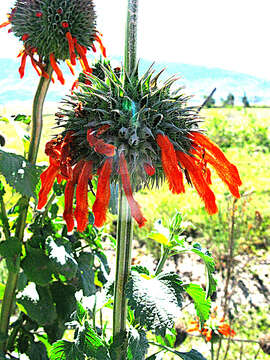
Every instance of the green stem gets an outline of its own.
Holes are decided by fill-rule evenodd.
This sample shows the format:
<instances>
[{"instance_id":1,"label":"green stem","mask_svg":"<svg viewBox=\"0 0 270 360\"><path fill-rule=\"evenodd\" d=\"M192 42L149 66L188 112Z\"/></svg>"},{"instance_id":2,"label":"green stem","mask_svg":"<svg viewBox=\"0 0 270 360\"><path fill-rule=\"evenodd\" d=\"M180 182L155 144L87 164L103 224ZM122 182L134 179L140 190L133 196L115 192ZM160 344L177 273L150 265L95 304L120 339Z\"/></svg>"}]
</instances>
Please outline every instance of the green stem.
<instances>
[{"instance_id":1,"label":"green stem","mask_svg":"<svg viewBox=\"0 0 270 360\"><path fill-rule=\"evenodd\" d=\"M126 359L126 350L127 346L126 331L127 303L125 293L125 288L130 271L133 230L133 220L131 216L129 205L122 189L119 198L118 219L117 228L117 241L116 264L116 271L114 293L113 329L113 334L114 340L117 345L115 351L116 360L122 360Z\"/></svg>"},{"instance_id":2,"label":"green stem","mask_svg":"<svg viewBox=\"0 0 270 360\"><path fill-rule=\"evenodd\" d=\"M116 265L116 272L114 292L113 328L113 338L115 345L115 360L125 360L127 357L127 340L126 331L127 303L125 293L125 289L130 271L131 261L131 255L133 231L133 220L131 216L130 208L126 197L121 188L119 196L118 221L117 224L117 242ZM127 11L126 33L125 44L125 57L124 66L126 74L128 75L132 73L136 66L137 28L137 22L138 0L128 0Z\"/></svg>"},{"instance_id":3,"label":"green stem","mask_svg":"<svg viewBox=\"0 0 270 360\"><path fill-rule=\"evenodd\" d=\"M211 341L211 360L214 360L214 344L212 340Z\"/></svg>"},{"instance_id":4,"label":"green stem","mask_svg":"<svg viewBox=\"0 0 270 360\"><path fill-rule=\"evenodd\" d=\"M3 197L0 193L0 218L2 222L3 231L5 236L5 239L8 240L10 236L10 231L8 219L6 211L6 209Z\"/></svg>"},{"instance_id":5,"label":"green stem","mask_svg":"<svg viewBox=\"0 0 270 360\"><path fill-rule=\"evenodd\" d=\"M125 70L128 75L130 75L136 67L137 57L137 24L138 4L138 0L128 0L127 15L126 27L125 50Z\"/></svg>"},{"instance_id":6,"label":"green stem","mask_svg":"<svg viewBox=\"0 0 270 360\"><path fill-rule=\"evenodd\" d=\"M50 82L53 70L51 65L47 65L46 71L49 75L49 79L41 77L39 83L33 102L32 121L32 129L31 138L28 156L28 161L34 165L36 162L40 141L42 129L42 114L44 102ZM17 284L18 276L20 269L20 255L18 255L16 261L16 271L9 271L1 310L0 327L0 334L2 335L0 338L0 348L4 353L6 350L6 341L5 337L7 337L10 318L12 312ZM17 223L15 234L16 238L23 242L29 203L29 198L22 196L20 203L20 214Z\"/></svg>"},{"instance_id":7,"label":"green stem","mask_svg":"<svg viewBox=\"0 0 270 360\"><path fill-rule=\"evenodd\" d=\"M167 259L169 255L170 251L169 247L165 247L163 251L162 255L159 261L155 274L156 275L160 274Z\"/></svg>"}]
</instances>

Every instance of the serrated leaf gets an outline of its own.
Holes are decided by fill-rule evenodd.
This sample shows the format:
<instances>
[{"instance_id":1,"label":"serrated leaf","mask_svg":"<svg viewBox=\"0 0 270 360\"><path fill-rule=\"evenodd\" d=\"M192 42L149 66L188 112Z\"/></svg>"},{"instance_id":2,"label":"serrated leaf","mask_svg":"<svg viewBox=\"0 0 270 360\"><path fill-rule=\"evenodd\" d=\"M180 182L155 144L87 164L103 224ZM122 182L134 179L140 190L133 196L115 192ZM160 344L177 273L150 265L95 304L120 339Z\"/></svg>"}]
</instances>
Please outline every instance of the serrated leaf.
<instances>
[{"instance_id":1,"label":"serrated leaf","mask_svg":"<svg viewBox=\"0 0 270 360\"><path fill-rule=\"evenodd\" d=\"M41 249L37 249L29 246L27 248L27 253L26 257L22 260L21 265L29 280L34 282L40 285L47 285L51 281L54 270L51 264L49 259Z\"/></svg>"},{"instance_id":2,"label":"serrated leaf","mask_svg":"<svg viewBox=\"0 0 270 360\"><path fill-rule=\"evenodd\" d=\"M77 302L76 307L76 314L77 318L80 323L81 325L82 323L84 318L87 316L87 312L80 302Z\"/></svg>"},{"instance_id":3,"label":"serrated leaf","mask_svg":"<svg viewBox=\"0 0 270 360\"><path fill-rule=\"evenodd\" d=\"M136 272L132 272L126 287L126 294L129 306L135 311L135 318L139 321L142 326L146 325L147 329L151 330L155 330L156 334L160 334L164 336L166 332L166 328L172 328L174 324L174 320L180 315L181 301L181 294L182 290L181 285L181 281L177 274L161 274L154 278L145 278L144 274L139 274ZM176 278L179 282L177 285Z\"/></svg>"},{"instance_id":4,"label":"serrated leaf","mask_svg":"<svg viewBox=\"0 0 270 360\"><path fill-rule=\"evenodd\" d=\"M27 314L31 319L37 322L41 326L50 325L57 317L56 310L54 303L48 288L44 287L38 286L34 283L30 283L23 291L19 293L17 298L17 302L20 306L21 310Z\"/></svg>"},{"instance_id":5,"label":"serrated leaf","mask_svg":"<svg viewBox=\"0 0 270 360\"><path fill-rule=\"evenodd\" d=\"M93 255L89 253L81 253L78 259L78 270L77 275L79 279L81 289L83 290L83 294L84 296L88 296L92 295L96 293L96 289L94 281L95 279L95 273L92 267L93 263Z\"/></svg>"},{"instance_id":6,"label":"serrated leaf","mask_svg":"<svg viewBox=\"0 0 270 360\"><path fill-rule=\"evenodd\" d=\"M84 360L85 358L84 354L79 350L74 342L67 341L65 340L61 340L53 344L50 350L50 354L49 356L50 360Z\"/></svg>"},{"instance_id":7,"label":"serrated leaf","mask_svg":"<svg viewBox=\"0 0 270 360\"><path fill-rule=\"evenodd\" d=\"M73 256L72 248L70 244L67 240L60 238L54 240L51 236L46 239L45 247L47 254L51 262L55 267L58 272L59 273L64 276L69 280L75 277L76 273L78 269L78 265L76 261Z\"/></svg>"},{"instance_id":8,"label":"serrated leaf","mask_svg":"<svg viewBox=\"0 0 270 360\"><path fill-rule=\"evenodd\" d=\"M35 166L31 164L22 156L0 150L0 172L5 178L6 182L18 192L23 195L30 197L36 197L35 190L38 183L40 175L43 170L39 167Z\"/></svg>"},{"instance_id":9,"label":"serrated leaf","mask_svg":"<svg viewBox=\"0 0 270 360\"><path fill-rule=\"evenodd\" d=\"M107 347L101 338L94 330L90 325L88 321L85 321L83 327L81 327L78 333L76 340L77 347L85 354L89 357L91 357L95 359L96 360L110 360L110 357L109 352Z\"/></svg>"},{"instance_id":10,"label":"serrated leaf","mask_svg":"<svg viewBox=\"0 0 270 360\"><path fill-rule=\"evenodd\" d=\"M205 292L199 285L190 283L191 284L184 285L183 287L187 293L191 296L194 301L194 303L196 311L201 323L203 323L209 318L211 306L211 300L210 298L206 298L206 294Z\"/></svg>"},{"instance_id":11,"label":"serrated leaf","mask_svg":"<svg viewBox=\"0 0 270 360\"><path fill-rule=\"evenodd\" d=\"M9 240L3 241L0 243L0 255L4 257L5 258L8 270L12 272L16 272L19 262L19 257L21 252L22 244L16 237L11 237L13 238L9 238Z\"/></svg>"},{"instance_id":12,"label":"serrated leaf","mask_svg":"<svg viewBox=\"0 0 270 360\"><path fill-rule=\"evenodd\" d=\"M142 330L138 330L134 328L130 328L128 336L128 354L127 359L130 360L144 360L148 350L149 346L148 341L146 337L146 333Z\"/></svg>"}]
</instances>

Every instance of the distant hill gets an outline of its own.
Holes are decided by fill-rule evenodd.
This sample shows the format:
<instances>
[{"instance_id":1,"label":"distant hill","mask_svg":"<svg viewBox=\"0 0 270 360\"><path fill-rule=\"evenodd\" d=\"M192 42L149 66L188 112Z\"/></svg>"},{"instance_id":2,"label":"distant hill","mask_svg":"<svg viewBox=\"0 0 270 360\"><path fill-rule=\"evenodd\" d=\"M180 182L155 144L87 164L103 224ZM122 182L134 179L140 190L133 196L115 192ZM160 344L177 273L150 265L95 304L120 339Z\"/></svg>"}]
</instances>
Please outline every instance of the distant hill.
<instances>
[{"instance_id":1,"label":"distant hill","mask_svg":"<svg viewBox=\"0 0 270 360\"><path fill-rule=\"evenodd\" d=\"M183 85L187 94L193 95L193 103L200 104L204 96L209 94L214 87L218 88L214 96L218 104L221 98L226 98L229 92L233 93L238 103L241 103L241 98L245 93L252 104L259 104L270 105L270 82L256 77L241 73L229 71L217 68L208 68L203 66L199 66L177 63L164 63L156 62L154 67L158 72L165 67L166 71L164 73L163 78L176 74L180 76L179 85ZM31 101L38 82L38 77L29 62L26 68L24 79L20 80L18 70L20 63L19 59L0 59L0 105L4 106L8 104ZM74 79L64 63L61 67L65 75L67 85L64 87L57 82L49 88L47 99L48 102L58 103L64 95L68 93ZM140 71L143 72L151 65L150 61L142 59L140 63ZM120 58L113 59L120 62Z\"/></svg>"}]
</instances>

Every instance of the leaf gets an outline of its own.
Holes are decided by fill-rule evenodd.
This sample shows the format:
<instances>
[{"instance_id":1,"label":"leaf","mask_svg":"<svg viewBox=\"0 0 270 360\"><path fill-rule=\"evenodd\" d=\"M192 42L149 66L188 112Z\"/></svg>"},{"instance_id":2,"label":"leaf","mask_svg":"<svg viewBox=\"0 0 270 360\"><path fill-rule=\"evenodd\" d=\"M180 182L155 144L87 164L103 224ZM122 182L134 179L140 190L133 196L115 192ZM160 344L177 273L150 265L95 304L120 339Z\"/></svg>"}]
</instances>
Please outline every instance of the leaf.
<instances>
[{"instance_id":1,"label":"leaf","mask_svg":"<svg viewBox=\"0 0 270 360\"><path fill-rule=\"evenodd\" d=\"M5 178L6 182L18 192L23 195L29 197L36 197L35 190L38 183L40 175L42 171L41 167L38 167L31 164L22 156L0 150L0 172Z\"/></svg>"},{"instance_id":2,"label":"leaf","mask_svg":"<svg viewBox=\"0 0 270 360\"><path fill-rule=\"evenodd\" d=\"M9 123L9 119L5 117L0 116L0 121L4 122Z\"/></svg>"},{"instance_id":3,"label":"leaf","mask_svg":"<svg viewBox=\"0 0 270 360\"><path fill-rule=\"evenodd\" d=\"M175 353L173 354L177 355L184 360L207 360L203 355L196 350L192 349L191 351L187 352L180 352L175 350L173 351L170 350L170 352Z\"/></svg>"},{"instance_id":4,"label":"leaf","mask_svg":"<svg viewBox=\"0 0 270 360\"><path fill-rule=\"evenodd\" d=\"M206 298L206 294L205 292L199 285L190 283L191 284L183 285L183 287L187 293L191 296L194 301L194 303L196 311L201 323L203 323L209 318L211 306L211 300L210 298Z\"/></svg>"},{"instance_id":5,"label":"leaf","mask_svg":"<svg viewBox=\"0 0 270 360\"><path fill-rule=\"evenodd\" d=\"M85 321L83 326L79 331L76 340L77 347L88 357L92 357L96 360L110 360L110 357L109 352L107 347L101 338L94 330L90 325L88 321Z\"/></svg>"},{"instance_id":6,"label":"leaf","mask_svg":"<svg viewBox=\"0 0 270 360\"><path fill-rule=\"evenodd\" d=\"M47 254L52 263L55 267L58 272L59 273L64 276L69 280L75 277L76 273L78 269L78 265L76 261L73 256L71 244L67 240L60 238L54 240L50 235L46 240L45 246Z\"/></svg>"},{"instance_id":7,"label":"leaf","mask_svg":"<svg viewBox=\"0 0 270 360\"><path fill-rule=\"evenodd\" d=\"M2 241L0 244L0 255L4 257L5 258L8 270L12 272L16 272L19 262L20 253L21 253L22 244L16 237L12 237L8 239L10 240Z\"/></svg>"},{"instance_id":8,"label":"leaf","mask_svg":"<svg viewBox=\"0 0 270 360\"><path fill-rule=\"evenodd\" d=\"M206 292L206 296L207 298L211 296L216 290L216 287L217 281L213 276L214 271L215 273L215 264L213 259L211 255L206 249L202 249L200 245L201 244L196 243L191 250L194 253L200 256L202 260L203 260L206 267L208 278L207 288Z\"/></svg>"},{"instance_id":9,"label":"leaf","mask_svg":"<svg viewBox=\"0 0 270 360\"><path fill-rule=\"evenodd\" d=\"M17 303L22 306L18 306L22 309L21 310L29 316L32 320L37 321L40 326L48 325L53 323L57 316L55 306L52 298L48 288L44 287L38 286L34 283L29 283L25 289L20 293L18 294Z\"/></svg>"},{"instance_id":10,"label":"leaf","mask_svg":"<svg viewBox=\"0 0 270 360\"><path fill-rule=\"evenodd\" d=\"M149 357L146 358L146 360L163 360L164 351L160 351L154 354Z\"/></svg>"},{"instance_id":11,"label":"leaf","mask_svg":"<svg viewBox=\"0 0 270 360\"><path fill-rule=\"evenodd\" d=\"M80 287L83 291L83 296L88 296L92 295L96 293L96 289L94 281L95 277L95 273L92 267L93 265L93 255L89 253L81 253L77 261L78 261L78 269L77 276L79 277Z\"/></svg>"},{"instance_id":12,"label":"leaf","mask_svg":"<svg viewBox=\"0 0 270 360\"><path fill-rule=\"evenodd\" d=\"M28 355L30 360L48 360L47 351L45 345L41 342L32 342L30 346L30 348L27 352L27 356Z\"/></svg>"},{"instance_id":13,"label":"leaf","mask_svg":"<svg viewBox=\"0 0 270 360\"><path fill-rule=\"evenodd\" d=\"M146 333L142 330L138 330L134 328L130 328L128 336L128 355L127 359L130 360L144 360L148 350L149 346L148 341L146 337Z\"/></svg>"},{"instance_id":14,"label":"leaf","mask_svg":"<svg viewBox=\"0 0 270 360\"><path fill-rule=\"evenodd\" d=\"M76 315L78 320L81 325L82 323L84 318L87 316L87 312L85 308L84 308L80 302L77 302L76 307Z\"/></svg>"},{"instance_id":15,"label":"leaf","mask_svg":"<svg viewBox=\"0 0 270 360\"><path fill-rule=\"evenodd\" d=\"M27 253L26 257L22 260L21 265L29 280L34 282L40 285L47 285L51 281L54 270L51 264L49 259L41 249L37 249L29 246L27 246Z\"/></svg>"},{"instance_id":16,"label":"leaf","mask_svg":"<svg viewBox=\"0 0 270 360\"><path fill-rule=\"evenodd\" d=\"M62 321L64 323L71 320L70 318L72 313L76 310L76 301L75 294L76 290L73 286L65 284L59 281L56 282L56 281L51 284L50 285L50 289L52 296L52 298L56 306L56 310L58 315L58 319Z\"/></svg>"},{"instance_id":17,"label":"leaf","mask_svg":"<svg viewBox=\"0 0 270 360\"><path fill-rule=\"evenodd\" d=\"M53 344L50 350L49 356L50 360L84 360L85 358L84 354L79 350L74 342L67 341L65 340L60 340L62 341L58 341Z\"/></svg>"},{"instance_id":18,"label":"leaf","mask_svg":"<svg viewBox=\"0 0 270 360\"><path fill-rule=\"evenodd\" d=\"M162 273L153 278L146 278L144 274L139 274L136 272L132 272L126 287L126 295L128 299L128 303L131 309L135 311L135 318L139 321L142 326L146 325L147 329L151 330L155 330L156 334L160 334L164 336L166 332L166 328L172 328L174 324L174 319L180 316L181 302L182 299L181 294L182 290L181 281L177 274L166 274Z\"/></svg>"}]
</instances>

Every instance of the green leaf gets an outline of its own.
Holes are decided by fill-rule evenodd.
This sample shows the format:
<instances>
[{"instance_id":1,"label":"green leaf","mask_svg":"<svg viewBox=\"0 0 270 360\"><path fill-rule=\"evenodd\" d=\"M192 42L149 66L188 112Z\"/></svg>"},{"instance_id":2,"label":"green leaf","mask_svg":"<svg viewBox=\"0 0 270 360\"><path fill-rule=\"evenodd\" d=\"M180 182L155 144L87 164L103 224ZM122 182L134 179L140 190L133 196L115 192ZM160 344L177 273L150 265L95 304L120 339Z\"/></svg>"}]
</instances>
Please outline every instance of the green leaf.
<instances>
[{"instance_id":1,"label":"green leaf","mask_svg":"<svg viewBox=\"0 0 270 360\"><path fill-rule=\"evenodd\" d=\"M199 285L190 283L191 284L183 285L183 287L187 293L191 296L194 301L194 303L196 311L201 323L203 323L209 318L211 306L211 300L210 298L206 298L206 294L205 292Z\"/></svg>"},{"instance_id":2,"label":"green leaf","mask_svg":"<svg viewBox=\"0 0 270 360\"><path fill-rule=\"evenodd\" d=\"M191 351L187 352L180 352L175 350L173 351L169 351L171 352L178 356L184 360L207 360L203 355L196 350L192 349Z\"/></svg>"},{"instance_id":3,"label":"green leaf","mask_svg":"<svg viewBox=\"0 0 270 360\"><path fill-rule=\"evenodd\" d=\"M180 312L182 300L181 293L183 290L181 286L182 282L177 274L167 273L168 274L161 273L156 277L152 278L144 274L139 274L136 272L132 272L126 287L126 295L128 299L128 303L131 309L135 311L135 318L139 321L142 326L146 325L147 329L151 330L155 330L156 334L160 334L164 336L167 328L172 328L174 324L175 319L180 316Z\"/></svg>"},{"instance_id":4,"label":"green leaf","mask_svg":"<svg viewBox=\"0 0 270 360\"><path fill-rule=\"evenodd\" d=\"M84 296L88 296L92 295L96 293L96 289L94 281L95 275L95 273L92 267L93 265L93 255L89 253L81 253L78 259L78 270L77 275L79 279L80 284L80 288L83 290L83 294Z\"/></svg>"},{"instance_id":5,"label":"green leaf","mask_svg":"<svg viewBox=\"0 0 270 360\"><path fill-rule=\"evenodd\" d=\"M41 342L32 342L28 351L26 352L29 357L30 360L48 360L47 351L45 345Z\"/></svg>"},{"instance_id":6,"label":"green leaf","mask_svg":"<svg viewBox=\"0 0 270 360\"><path fill-rule=\"evenodd\" d=\"M22 156L0 150L0 173L4 176L6 181L11 187L21 194L30 197L36 197L35 190L38 183L40 175L43 170L39 167L35 166L31 164Z\"/></svg>"},{"instance_id":7,"label":"green leaf","mask_svg":"<svg viewBox=\"0 0 270 360\"><path fill-rule=\"evenodd\" d=\"M21 265L29 280L34 282L40 285L47 285L51 281L54 270L49 259L41 249L37 249L29 246L27 246L27 254L21 263Z\"/></svg>"},{"instance_id":8,"label":"green leaf","mask_svg":"<svg viewBox=\"0 0 270 360\"><path fill-rule=\"evenodd\" d=\"M77 302L76 307L76 312L77 318L80 324L82 324L83 320L83 319L87 317L87 312L85 308L84 308L80 302Z\"/></svg>"},{"instance_id":9,"label":"green leaf","mask_svg":"<svg viewBox=\"0 0 270 360\"><path fill-rule=\"evenodd\" d=\"M74 342L70 342L65 340L60 340L62 341L58 341L52 345L49 356L50 360L84 360L85 358L84 354L79 350Z\"/></svg>"},{"instance_id":10,"label":"green leaf","mask_svg":"<svg viewBox=\"0 0 270 360\"><path fill-rule=\"evenodd\" d=\"M31 123L31 118L32 117L21 114L18 114L14 119L14 121L23 122L21 123L27 124L27 125Z\"/></svg>"},{"instance_id":11,"label":"green leaf","mask_svg":"<svg viewBox=\"0 0 270 360\"><path fill-rule=\"evenodd\" d=\"M217 281L213 276L214 271L215 273L215 264L213 259L211 255L206 249L201 249L200 244L196 243L191 250L194 253L201 257L202 261L203 260L206 267L208 278L207 288L206 293L207 298L211 296L216 290L216 287Z\"/></svg>"},{"instance_id":12,"label":"green leaf","mask_svg":"<svg viewBox=\"0 0 270 360\"><path fill-rule=\"evenodd\" d=\"M32 320L37 321L40 326L48 325L53 323L57 316L56 312L56 308L53 302L50 291L45 287L38 286L34 283L29 283L25 289L20 293L18 294L17 301L21 310L27 314Z\"/></svg>"},{"instance_id":13,"label":"green leaf","mask_svg":"<svg viewBox=\"0 0 270 360\"><path fill-rule=\"evenodd\" d=\"M76 290L73 286L65 284L59 281L51 283L50 285L50 289L52 296L52 298L56 306L56 310L58 315L58 319L62 321L64 323L71 320L70 318L72 313L76 310L76 301L75 294Z\"/></svg>"},{"instance_id":14,"label":"green leaf","mask_svg":"<svg viewBox=\"0 0 270 360\"><path fill-rule=\"evenodd\" d=\"M128 336L128 355L127 359L130 360L144 360L148 350L149 346L148 341L146 337L146 333L142 330L138 330L134 328L130 328Z\"/></svg>"},{"instance_id":15,"label":"green leaf","mask_svg":"<svg viewBox=\"0 0 270 360\"><path fill-rule=\"evenodd\" d=\"M8 238L10 239L6 241L2 241L0 244L0 255L4 257L6 260L7 267L9 271L14 272L16 273L19 262L19 257L21 252L22 244L16 237L11 237L13 238Z\"/></svg>"},{"instance_id":16,"label":"green leaf","mask_svg":"<svg viewBox=\"0 0 270 360\"><path fill-rule=\"evenodd\" d=\"M71 244L66 240L61 238L53 239L50 235L46 240L45 246L47 254L52 263L55 267L58 272L59 273L64 276L69 280L75 277L76 273L78 269L78 265L76 261L73 256Z\"/></svg>"},{"instance_id":17,"label":"green leaf","mask_svg":"<svg viewBox=\"0 0 270 360\"><path fill-rule=\"evenodd\" d=\"M107 347L101 338L94 330L90 325L88 321L85 321L83 326L79 329L78 335L76 339L76 343L78 347L87 357L91 357L95 359L96 360L110 360L110 357L109 352Z\"/></svg>"},{"instance_id":18,"label":"green leaf","mask_svg":"<svg viewBox=\"0 0 270 360\"><path fill-rule=\"evenodd\" d=\"M4 122L9 123L9 119L5 117L0 116L0 121Z\"/></svg>"}]
</instances>

